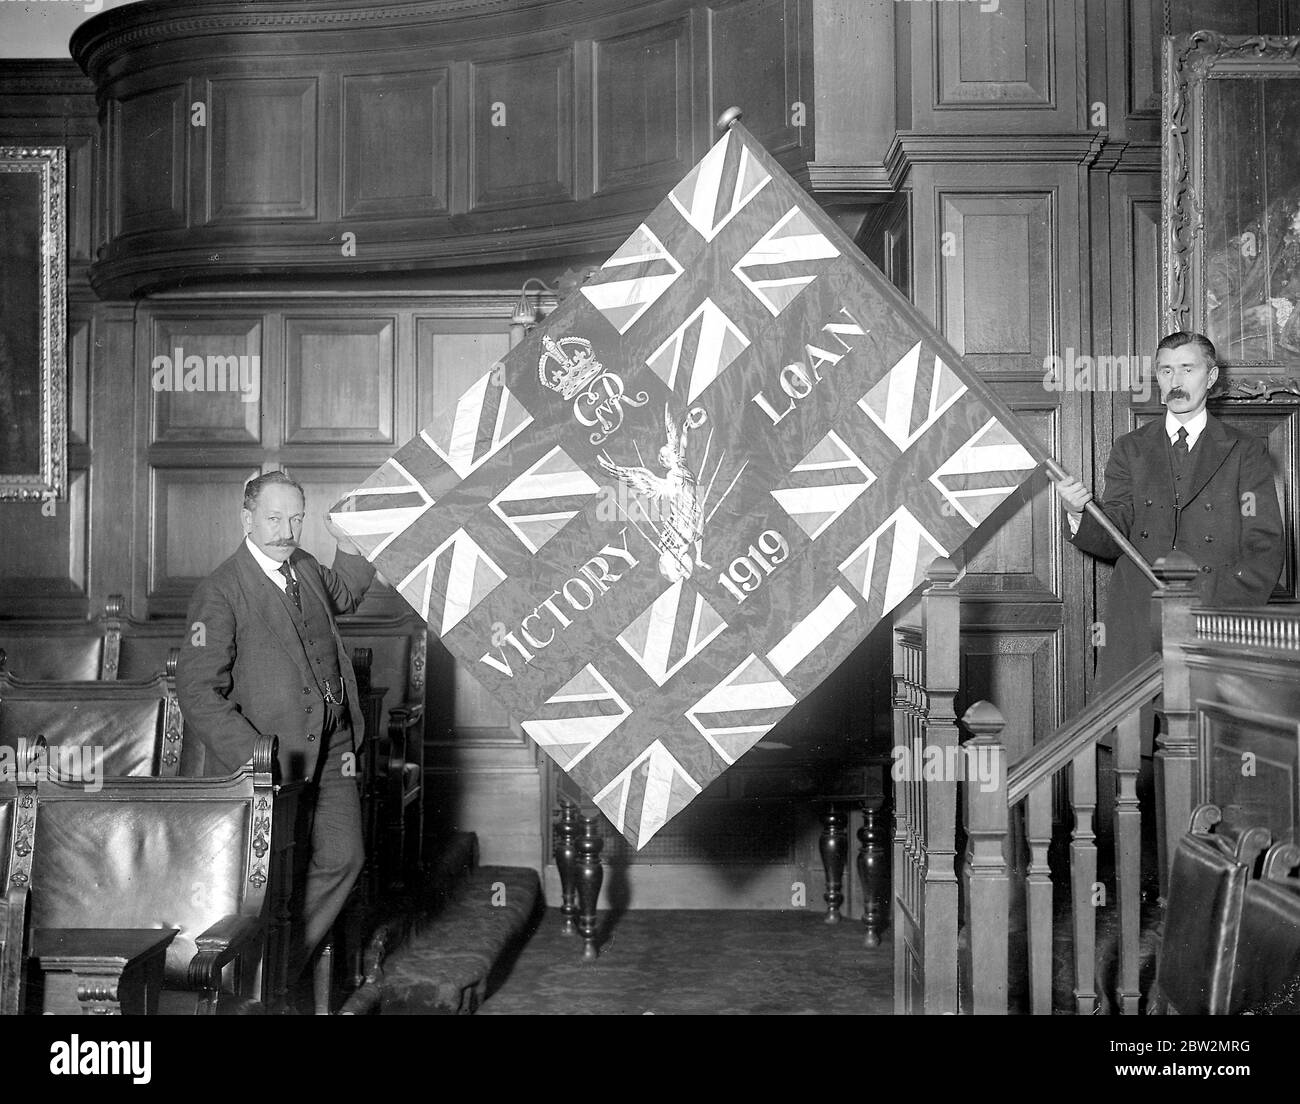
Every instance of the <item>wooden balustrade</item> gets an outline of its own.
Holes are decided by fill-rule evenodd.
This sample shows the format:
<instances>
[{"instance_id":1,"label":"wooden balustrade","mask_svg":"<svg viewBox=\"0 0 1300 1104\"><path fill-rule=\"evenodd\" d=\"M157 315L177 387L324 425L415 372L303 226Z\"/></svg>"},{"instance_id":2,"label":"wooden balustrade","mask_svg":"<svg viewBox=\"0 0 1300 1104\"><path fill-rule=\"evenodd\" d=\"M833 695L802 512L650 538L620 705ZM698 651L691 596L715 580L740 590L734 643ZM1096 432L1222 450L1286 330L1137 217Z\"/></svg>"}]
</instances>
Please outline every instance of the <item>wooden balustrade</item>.
<instances>
[{"instance_id":1,"label":"wooden balustrade","mask_svg":"<svg viewBox=\"0 0 1300 1104\"><path fill-rule=\"evenodd\" d=\"M1138 796L1144 718L1154 700L1164 721L1156 744L1157 828L1162 895L1167 884L1169 841L1179 839L1198 796L1196 719L1184 648L1195 639L1226 641L1247 637L1260 648L1300 649L1300 637L1286 619L1261 611L1225 618L1207 611L1194 611L1196 566L1177 553L1154 565L1164 585L1155 607L1162 628L1162 649L1013 765L1001 737L1005 721L993 704L976 702L961 719L972 735L959 749L953 702L957 684L960 612L952 564L936 559L921 604L921 626L895 628L895 824L894 847L896 1003L899 1011L950 1012L959 1008L954 858L956 778L925 778L914 768L927 754L963 769L966 846L961 862L961 886L966 898L966 975L970 980L970 1008L979 1014L1008 1011L1010 914L1016 878L1023 878L1026 915L1028 1004L1034 1014L1052 1013L1053 883L1049 859L1057 776L1065 772L1071 822L1068 847L1075 1010L1088 1015L1096 1009L1097 909L1106 903L1096 848L1097 742L1113 732L1114 772L1114 886L1118 933L1117 1005L1124 1014L1138 1012L1142 824ZM1029 861L1022 872L1010 863L1011 827L1021 817Z\"/></svg>"}]
</instances>

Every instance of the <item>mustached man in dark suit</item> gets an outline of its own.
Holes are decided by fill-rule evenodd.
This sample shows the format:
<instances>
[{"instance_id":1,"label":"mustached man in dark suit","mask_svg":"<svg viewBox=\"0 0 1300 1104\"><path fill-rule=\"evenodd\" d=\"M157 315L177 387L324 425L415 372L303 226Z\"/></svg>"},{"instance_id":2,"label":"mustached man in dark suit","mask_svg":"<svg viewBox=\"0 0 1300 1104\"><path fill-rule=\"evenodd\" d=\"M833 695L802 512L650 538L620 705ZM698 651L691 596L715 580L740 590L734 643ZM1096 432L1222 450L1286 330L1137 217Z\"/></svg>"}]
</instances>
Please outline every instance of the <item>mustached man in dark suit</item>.
<instances>
[{"instance_id":1,"label":"mustached man in dark suit","mask_svg":"<svg viewBox=\"0 0 1300 1104\"><path fill-rule=\"evenodd\" d=\"M357 609L376 572L344 534L328 523L339 548L331 569L298 547L306 501L301 485L279 470L255 478L246 484L242 515L245 540L196 590L189 609L189 632L178 663L177 688L187 731L205 744L207 775L231 773L250 759L258 735L276 735L282 781L306 780L311 856L295 898L301 897L301 939L293 940L288 980L292 987L340 912L365 862L355 754L364 737L364 724L353 671L334 617Z\"/></svg>"},{"instance_id":2,"label":"mustached man in dark suit","mask_svg":"<svg viewBox=\"0 0 1300 1104\"><path fill-rule=\"evenodd\" d=\"M1154 373L1166 411L1165 416L1115 440L1106 468L1102 509L1150 564L1178 549L1200 565L1200 602L1212 607L1265 605L1280 575L1284 553L1283 532L1272 465L1264 443L1229 426L1206 412L1206 398L1218 377L1216 350L1205 335L1181 331L1166 336L1158 346ZM1151 625L1153 584L1083 507L1093 497L1075 478L1056 483L1076 548L1117 565L1110 585L1095 686L1100 691L1118 682L1157 649Z\"/></svg>"}]
</instances>

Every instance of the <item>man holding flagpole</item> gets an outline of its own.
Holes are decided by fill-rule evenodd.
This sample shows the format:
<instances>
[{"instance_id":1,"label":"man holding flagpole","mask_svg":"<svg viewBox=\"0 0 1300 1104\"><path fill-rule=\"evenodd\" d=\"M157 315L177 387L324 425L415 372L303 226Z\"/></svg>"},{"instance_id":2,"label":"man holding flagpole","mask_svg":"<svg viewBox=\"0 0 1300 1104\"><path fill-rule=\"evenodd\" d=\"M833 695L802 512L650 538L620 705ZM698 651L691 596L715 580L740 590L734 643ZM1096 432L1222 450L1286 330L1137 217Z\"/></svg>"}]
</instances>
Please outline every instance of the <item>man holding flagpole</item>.
<instances>
[{"instance_id":1,"label":"man holding flagpole","mask_svg":"<svg viewBox=\"0 0 1300 1104\"><path fill-rule=\"evenodd\" d=\"M1265 605L1282 569L1284 545L1272 464L1263 442L1232 427L1206 412L1207 395L1218 378L1216 350L1205 335L1181 331L1167 335L1158 345L1154 370L1166 414L1115 441L1106 467L1101 509L1148 564L1177 550L1191 557L1201 569L1200 592L1203 604L1222 607ZM1075 547L1116 565L1097 642L1101 649L1094 686L1100 691L1116 683L1156 650L1157 643L1151 630L1151 597L1155 588L1144 570L1085 508L1093 497L1076 478L1056 482Z\"/></svg>"}]
</instances>

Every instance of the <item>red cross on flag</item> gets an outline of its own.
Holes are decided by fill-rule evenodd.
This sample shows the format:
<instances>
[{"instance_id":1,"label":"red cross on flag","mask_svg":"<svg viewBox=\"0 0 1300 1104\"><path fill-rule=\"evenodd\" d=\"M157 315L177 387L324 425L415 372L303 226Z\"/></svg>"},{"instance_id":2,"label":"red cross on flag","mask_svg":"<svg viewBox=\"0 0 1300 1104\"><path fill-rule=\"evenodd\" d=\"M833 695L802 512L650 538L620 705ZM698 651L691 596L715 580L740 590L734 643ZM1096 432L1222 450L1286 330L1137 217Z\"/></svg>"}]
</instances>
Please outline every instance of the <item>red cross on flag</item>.
<instances>
[{"instance_id":1,"label":"red cross on flag","mask_svg":"<svg viewBox=\"0 0 1300 1104\"><path fill-rule=\"evenodd\" d=\"M332 515L456 656L638 849L761 738L920 583L932 558L953 553L1036 468L1042 450L922 317L744 129L734 125L587 283L561 303L537 330L340 504Z\"/></svg>"}]
</instances>

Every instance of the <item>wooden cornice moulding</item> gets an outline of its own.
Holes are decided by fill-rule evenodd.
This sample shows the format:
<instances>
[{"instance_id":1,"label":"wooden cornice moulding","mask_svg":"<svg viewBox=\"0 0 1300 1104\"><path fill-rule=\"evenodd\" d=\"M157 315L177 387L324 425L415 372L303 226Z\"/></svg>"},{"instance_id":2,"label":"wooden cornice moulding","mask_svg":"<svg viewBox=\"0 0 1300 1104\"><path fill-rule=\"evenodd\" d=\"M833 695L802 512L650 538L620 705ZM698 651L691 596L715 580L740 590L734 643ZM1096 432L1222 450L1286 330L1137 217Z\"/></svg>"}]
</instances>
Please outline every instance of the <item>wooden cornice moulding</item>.
<instances>
[{"instance_id":1,"label":"wooden cornice moulding","mask_svg":"<svg viewBox=\"0 0 1300 1104\"><path fill-rule=\"evenodd\" d=\"M23 95L58 96L94 96L95 90L94 85L73 61L61 59L34 59L13 61L7 60L0 66L0 96Z\"/></svg>"},{"instance_id":2,"label":"wooden cornice moulding","mask_svg":"<svg viewBox=\"0 0 1300 1104\"><path fill-rule=\"evenodd\" d=\"M290 243L197 244L176 248L152 247L147 237L132 243L132 249L112 248L90 270L91 286L104 298L160 293L163 289L180 287L197 274L203 283L254 277L347 277L496 265L513 262L539 261L588 253L606 255L616 249L637 226L645 211L638 211L591 222L538 226L507 231L487 229L474 233L425 233L417 237L383 237L392 230L350 221L346 224L367 241L383 243L384 257L366 256L350 262L340 257L338 241L319 240Z\"/></svg>"},{"instance_id":3,"label":"wooden cornice moulding","mask_svg":"<svg viewBox=\"0 0 1300 1104\"><path fill-rule=\"evenodd\" d=\"M310 51L326 52L378 47L395 43L439 45L536 34L540 30L569 27L592 20L590 5L581 0L306 0L263 0L253 5L244 0L148 0L103 12L80 26L70 40L71 55L98 85L116 62L137 50L155 51L199 39L213 52L252 52L284 46L286 38L311 37ZM644 0L601 0L601 16L647 7ZM221 47L210 40L225 36L231 40Z\"/></svg>"},{"instance_id":4,"label":"wooden cornice moulding","mask_svg":"<svg viewBox=\"0 0 1300 1104\"><path fill-rule=\"evenodd\" d=\"M986 134L962 134L901 131L895 133L885 157L885 166L896 187L901 185L912 165L923 163L1072 163L1091 165L1101 154L1107 142L1105 131L1061 133L1018 134L1010 133Z\"/></svg>"},{"instance_id":5,"label":"wooden cornice moulding","mask_svg":"<svg viewBox=\"0 0 1300 1104\"><path fill-rule=\"evenodd\" d=\"M887 167L883 162L860 164L843 164L810 162L807 167L809 190L815 194L878 195L891 196L896 190Z\"/></svg>"}]
</instances>

